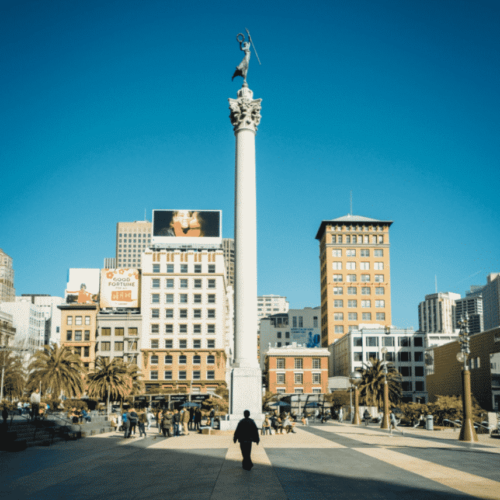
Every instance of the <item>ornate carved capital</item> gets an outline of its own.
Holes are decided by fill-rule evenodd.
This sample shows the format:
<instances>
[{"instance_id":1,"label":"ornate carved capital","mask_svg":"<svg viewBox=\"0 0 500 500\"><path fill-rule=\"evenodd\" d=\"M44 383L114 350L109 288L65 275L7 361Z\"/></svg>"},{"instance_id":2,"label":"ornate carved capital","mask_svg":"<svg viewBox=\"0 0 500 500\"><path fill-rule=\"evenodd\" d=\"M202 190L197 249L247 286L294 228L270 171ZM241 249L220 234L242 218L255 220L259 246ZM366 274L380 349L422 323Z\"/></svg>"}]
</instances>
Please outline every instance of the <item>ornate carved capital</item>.
<instances>
[{"instance_id":1,"label":"ornate carved capital","mask_svg":"<svg viewBox=\"0 0 500 500\"><path fill-rule=\"evenodd\" d=\"M247 129L256 132L261 119L260 111L262 99L253 99L253 93L248 87L244 87L238 91L238 99L229 99L230 119L235 133L241 130Z\"/></svg>"}]
</instances>

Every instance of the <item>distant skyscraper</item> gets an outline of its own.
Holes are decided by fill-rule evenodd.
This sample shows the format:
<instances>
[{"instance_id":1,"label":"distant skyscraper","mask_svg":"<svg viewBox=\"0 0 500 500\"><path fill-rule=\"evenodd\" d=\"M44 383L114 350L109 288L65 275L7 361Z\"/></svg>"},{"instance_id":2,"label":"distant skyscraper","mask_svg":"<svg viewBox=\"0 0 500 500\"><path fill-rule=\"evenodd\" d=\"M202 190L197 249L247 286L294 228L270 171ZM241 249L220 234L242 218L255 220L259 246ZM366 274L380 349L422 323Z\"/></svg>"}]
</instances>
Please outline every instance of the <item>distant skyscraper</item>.
<instances>
[{"instance_id":1,"label":"distant skyscraper","mask_svg":"<svg viewBox=\"0 0 500 500\"><path fill-rule=\"evenodd\" d=\"M448 292L444 293L438 293L430 294L425 296L425 301L421 302L418 307L419 317L419 331L422 332L446 333L453 334L456 328L456 301L462 298L459 294Z\"/></svg>"},{"instance_id":2,"label":"distant skyscraper","mask_svg":"<svg viewBox=\"0 0 500 500\"><path fill-rule=\"evenodd\" d=\"M473 286L470 291L466 292L466 297L456 300L455 321L456 325L462 316L468 315L468 321L469 333L472 334L478 333L484 330L482 287L477 287Z\"/></svg>"},{"instance_id":3,"label":"distant skyscraper","mask_svg":"<svg viewBox=\"0 0 500 500\"><path fill-rule=\"evenodd\" d=\"M222 238L223 246L224 256L226 271L226 280L228 284L234 288L234 274L235 254L234 239L230 238Z\"/></svg>"},{"instance_id":4,"label":"distant skyscraper","mask_svg":"<svg viewBox=\"0 0 500 500\"><path fill-rule=\"evenodd\" d=\"M386 326L391 326L390 243L389 232L392 221L385 221L350 214L331 220L323 220L315 238L320 241L320 269L322 340L322 346L327 347L349 331L375 324Z\"/></svg>"},{"instance_id":5,"label":"distant skyscraper","mask_svg":"<svg viewBox=\"0 0 500 500\"><path fill-rule=\"evenodd\" d=\"M496 327L500 325L500 273L492 273L487 276L487 283L482 290L483 301L484 329L485 331Z\"/></svg>"},{"instance_id":6,"label":"distant skyscraper","mask_svg":"<svg viewBox=\"0 0 500 500\"><path fill-rule=\"evenodd\" d=\"M119 268L141 268L141 258L142 254L151 244L152 223L148 221L136 221L132 222L118 222L116 236L116 259L115 266Z\"/></svg>"},{"instance_id":7,"label":"distant skyscraper","mask_svg":"<svg viewBox=\"0 0 500 500\"><path fill-rule=\"evenodd\" d=\"M45 317L45 333L44 344L48 345L56 343L60 344L61 315L61 311L57 306L64 303L64 298L42 294L22 294L21 299L30 299L32 304L34 304L40 307Z\"/></svg>"},{"instance_id":8,"label":"distant skyscraper","mask_svg":"<svg viewBox=\"0 0 500 500\"><path fill-rule=\"evenodd\" d=\"M104 261L104 268L107 269L115 269L116 267L116 258L105 258Z\"/></svg>"},{"instance_id":9,"label":"distant skyscraper","mask_svg":"<svg viewBox=\"0 0 500 500\"><path fill-rule=\"evenodd\" d=\"M5 253L1 248L0 251L0 302L14 302L15 298L14 277L13 262L12 258Z\"/></svg>"}]
</instances>

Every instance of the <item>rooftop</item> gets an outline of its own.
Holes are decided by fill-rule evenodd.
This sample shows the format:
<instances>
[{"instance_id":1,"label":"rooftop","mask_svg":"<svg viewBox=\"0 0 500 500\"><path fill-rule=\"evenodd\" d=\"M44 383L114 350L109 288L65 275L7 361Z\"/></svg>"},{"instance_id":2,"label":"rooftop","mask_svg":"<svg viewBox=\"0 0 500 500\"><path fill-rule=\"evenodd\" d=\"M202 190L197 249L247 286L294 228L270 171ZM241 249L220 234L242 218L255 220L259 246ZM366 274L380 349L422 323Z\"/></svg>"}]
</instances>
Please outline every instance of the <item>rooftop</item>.
<instances>
[{"instance_id":1,"label":"rooftop","mask_svg":"<svg viewBox=\"0 0 500 500\"><path fill-rule=\"evenodd\" d=\"M380 220L376 219L358 215L348 214L347 215L333 219L329 220L323 220L317 233L316 239L320 240L322 237L324 232L327 225L341 222L350 224L348 223L378 224L376 225L384 224L391 225L394 221Z\"/></svg>"}]
</instances>

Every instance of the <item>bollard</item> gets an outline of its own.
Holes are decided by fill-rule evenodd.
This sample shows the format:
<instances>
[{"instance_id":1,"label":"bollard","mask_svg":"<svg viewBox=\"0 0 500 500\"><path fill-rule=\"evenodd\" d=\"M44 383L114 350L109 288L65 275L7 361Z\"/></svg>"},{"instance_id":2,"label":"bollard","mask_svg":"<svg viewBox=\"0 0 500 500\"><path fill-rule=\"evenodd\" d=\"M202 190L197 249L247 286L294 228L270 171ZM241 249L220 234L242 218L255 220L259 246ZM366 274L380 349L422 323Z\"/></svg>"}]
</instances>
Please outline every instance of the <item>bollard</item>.
<instances>
[{"instance_id":1,"label":"bollard","mask_svg":"<svg viewBox=\"0 0 500 500\"><path fill-rule=\"evenodd\" d=\"M433 430L433 416L431 415L427 415L426 418L426 430Z\"/></svg>"}]
</instances>

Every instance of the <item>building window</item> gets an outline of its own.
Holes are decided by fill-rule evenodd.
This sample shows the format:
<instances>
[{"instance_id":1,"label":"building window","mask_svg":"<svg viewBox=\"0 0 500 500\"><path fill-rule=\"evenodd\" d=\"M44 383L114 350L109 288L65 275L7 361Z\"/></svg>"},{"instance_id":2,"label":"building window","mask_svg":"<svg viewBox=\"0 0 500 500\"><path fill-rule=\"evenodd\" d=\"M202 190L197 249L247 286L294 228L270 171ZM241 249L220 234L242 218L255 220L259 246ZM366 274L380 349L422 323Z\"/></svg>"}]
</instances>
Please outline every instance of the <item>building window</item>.
<instances>
[{"instance_id":1,"label":"building window","mask_svg":"<svg viewBox=\"0 0 500 500\"><path fill-rule=\"evenodd\" d=\"M85 316L85 325L89 325L91 324L90 321L90 316Z\"/></svg>"},{"instance_id":2,"label":"building window","mask_svg":"<svg viewBox=\"0 0 500 500\"><path fill-rule=\"evenodd\" d=\"M155 365L158 364L158 356L156 355L151 355L151 364Z\"/></svg>"},{"instance_id":3,"label":"building window","mask_svg":"<svg viewBox=\"0 0 500 500\"><path fill-rule=\"evenodd\" d=\"M382 340L383 340L383 346L389 347L393 347L394 345L394 337L386 336L384 336Z\"/></svg>"},{"instance_id":4,"label":"building window","mask_svg":"<svg viewBox=\"0 0 500 500\"><path fill-rule=\"evenodd\" d=\"M278 373L276 377L277 377L276 382L278 384L285 384L285 374L283 373Z\"/></svg>"},{"instance_id":5,"label":"building window","mask_svg":"<svg viewBox=\"0 0 500 500\"><path fill-rule=\"evenodd\" d=\"M172 380L172 371L166 371L165 370L164 375L165 380Z\"/></svg>"},{"instance_id":6,"label":"building window","mask_svg":"<svg viewBox=\"0 0 500 500\"><path fill-rule=\"evenodd\" d=\"M360 362L364 361L362 359L362 353L360 352L355 352L354 355L354 362Z\"/></svg>"},{"instance_id":7,"label":"building window","mask_svg":"<svg viewBox=\"0 0 500 500\"><path fill-rule=\"evenodd\" d=\"M353 346L356 347L362 347L362 338L360 337L354 337L353 340Z\"/></svg>"},{"instance_id":8,"label":"building window","mask_svg":"<svg viewBox=\"0 0 500 500\"><path fill-rule=\"evenodd\" d=\"M187 357L184 355L180 355L179 358L179 364L186 364L187 362Z\"/></svg>"},{"instance_id":9,"label":"building window","mask_svg":"<svg viewBox=\"0 0 500 500\"><path fill-rule=\"evenodd\" d=\"M209 294L208 297L208 303L216 303L216 295L214 294Z\"/></svg>"},{"instance_id":10,"label":"building window","mask_svg":"<svg viewBox=\"0 0 500 500\"><path fill-rule=\"evenodd\" d=\"M79 325L78 326L82 325L82 316L76 316L75 319L75 325Z\"/></svg>"},{"instance_id":11,"label":"building window","mask_svg":"<svg viewBox=\"0 0 500 500\"><path fill-rule=\"evenodd\" d=\"M173 360L173 357L170 355L166 355L164 358L164 364L172 364Z\"/></svg>"},{"instance_id":12,"label":"building window","mask_svg":"<svg viewBox=\"0 0 500 500\"><path fill-rule=\"evenodd\" d=\"M334 287L333 290L334 294L338 295L343 294L343 287Z\"/></svg>"},{"instance_id":13,"label":"building window","mask_svg":"<svg viewBox=\"0 0 500 500\"><path fill-rule=\"evenodd\" d=\"M214 273L216 272L216 268L215 264L209 264L208 267L208 272L210 273Z\"/></svg>"},{"instance_id":14,"label":"building window","mask_svg":"<svg viewBox=\"0 0 500 500\"><path fill-rule=\"evenodd\" d=\"M417 362L424 362L424 355L423 351L415 351L414 354L414 361ZM479 360L479 358L474 358L477 360ZM480 366L476 366L477 369Z\"/></svg>"},{"instance_id":15,"label":"building window","mask_svg":"<svg viewBox=\"0 0 500 500\"><path fill-rule=\"evenodd\" d=\"M158 371L156 370L152 370L154 371L150 371L150 379L153 380L158 380Z\"/></svg>"},{"instance_id":16,"label":"building window","mask_svg":"<svg viewBox=\"0 0 500 500\"><path fill-rule=\"evenodd\" d=\"M295 388L294 391L295 394L303 394L303 389L301 388Z\"/></svg>"},{"instance_id":17,"label":"building window","mask_svg":"<svg viewBox=\"0 0 500 500\"><path fill-rule=\"evenodd\" d=\"M344 317L343 319L343 313L341 312L337 312L335 313L334 314L334 320L337 321L343 321Z\"/></svg>"},{"instance_id":18,"label":"building window","mask_svg":"<svg viewBox=\"0 0 500 500\"><path fill-rule=\"evenodd\" d=\"M335 325L334 330L336 335L337 334L342 334L344 333L344 329L343 325Z\"/></svg>"},{"instance_id":19,"label":"building window","mask_svg":"<svg viewBox=\"0 0 500 500\"><path fill-rule=\"evenodd\" d=\"M378 295L384 295L385 292L384 287L376 287L375 290L375 294Z\"/></svg>"},{"instance_id":20,"label":"building window","mask_svg":"<svg viewBox=\"0 0 500 500\"><path fill-rule=\"evenodd\" d=\"M166 309L165 312L165 317L168 318L173 318L174 316L174 310L172 309Z\"/></svg>"},{"instance_id":21,"label":"building window","mask_svg":"<svg viewBox=\"0 0 500 500\"><path fill-rule=\"evenodd\" d=\"M82 341L82 332L81 330L77 330L76 332L75 330L75 341Z\"/></svg>"},{"instance_id":22,"label":"building window","mask_svg":"<svg viewBox=\"0 0 500 500\"><path fill-rule=\"evenodd\" d=\"M368 362L372 360L378 360L378 352L366 352L366 361Z\"/></svg>"},{"instance_id":23,"label":"building window","mask_svg":"<svg viewBox=\"0 0 500 500\"><path fill-rule=\"evenodd\" d=\"M370 265L369 262L361 262L360 265L360 269L363 270L368 270L370 269Z\"/></svg>"},{"instance_id":24,"label":"building window","mask_svg":"<svg viewBox=\"0 0 500 500\"><path fill-rule=\"evenodd\" d=\"M152 294L151 298L151 303L157 304L155 303L160 303L160 298L159 294Z\"/></svg>"},{"instance_id":25,"label":"building window","mask_svg":"<svg viewBox=\"0 0 500 500\"><path fill-rule=\"evenodd\" d=\"M197 319L200 319L202 317L201 313L201 309L194 309L193 312L193 317Z\"/></svg>"},{"instance_id":26,"label":"building window","mask_svg":"<svg viewBox=\"0 0 500 500\"><path fill-rule=\"evenodd\" d=\"M211 370L207 371L207 380L215 380L215 371Z\"/></svg>"},{"instance_id":27,"label":"building window","mask_svg":"<svg viewBox=\"0 0 500 500\"><path fill-rule=\"evenodd\" d=\"M424 367L422 366L419 366L415 367L415 376L418 377L423 377L424 375Z\"/></svg>"},{"instance_id":28,"label":"building window","mask_svg":"<svg viewBox=\"0 0 500 500\"><path fill-rule=\"evenodd\" d=\"M84 340L86 341L90 341L90 330L85 330L84 335Z\"/></svg>"},{"instance_id":29,"label":"building window","mask_svg":"<svg viewBox=\"0 0 500 500\"><path fill-rule=\"evenodd\" d=\"M202 298L201 294L195 294L194 297L194 303L202 303Z\"/></svg>"},{"instance_id":30,"label":"building window","mask_svg":"<svg viewBox=\"0 0 500 500\"><path fill-rule=\"evenodd\" d=\"M181 264L180 268L180 272L183 273L188 273L188 265L186 264Z\"/></svg>"},{"instance_id":31,"label":"building window","mask_svg":"<svg viewBox=\"0 0 500 500\"><path fill-rule=\"evenodd\" d=\"M361 257L369 257L370 255L370 250L368 249L364 249L362 250L361 251ZM366 242L367 244L367 241Z\"/></svg>"},{"instance_id":32,"label":"building window","mask_svg":"<svg viewBox=\"0 0 500 500\"><path fill-rule=\"evenodd\" d=\"M166 282L166 288L174 288L174 279L167 279Z\"/></svg>"},{"instance_id":33,"label":"building window","mask_svg":"<svg viewBox=\"0 0 500 500\"><path fill-rule=\"evenodd\" d=\"M160 279L152 279L152 288L160 288Z\"/></svg>"},{"instance_id":34,"label":"building window","mask_svg":"<svg viewBox=\"0 0 500 500\"><path fill-rule=\"evenodd\" d=\"M173 340L169 339L170 340L165 340L165 347L166 349L170 349L173 348Z\"/></svg>"},{"instance_id":35,"label":"building window","mask_svg":"<svg viewBox=\"0 0 500 500\"><path fill-rule=\"evenodd\" d=\"M155 319L158 319L159 317L159 309L152 309L151 312L152 316L151 317Z\"/></svg>"},{"instance_id":36,"label":"building window","mask_svg":"<svg viewBox=\"0 0 500 500\"><path fill-rule=\"evenodd\" d=\"M90 348L87 346L85 346L84 349L84 357L88 358L90 354Z\"/></svg>"},{"instance_id":37,"label":"building window","mask_svg":"<svg viewBox=\"0 0 500 500\"><path fill-rule=\"evenodd\" d=\"M348 315L348 320L351 321L357 321L358 317L357 313L353 312L349 312Z\"/></svg>"},{"instance_id":38,"label":"building window","mask_svg":"<svg viewBox=\"0 0 500 500\"><path fill-rule=\"evenodd\" d=\"M188 303L188 294L180 294L179 299L180 297L180 303Z\"/></svg>"},{"instance_id":39,"label":"building window","mask_svg":"<svg viewBox=\"0 0 500 500\"><path fill-rule=\"evenodd\" d=\"M159 348L159 340L157 339L152 339L151 342L151 348L155 349Z\"/></svg>"},{"instance_id":40,"label":"building window","mask_svg":"<svg viewBox=\"0 0 500 500\"><path fill-rule=\"evenodd\" d=\"M202 287L202 280L200 279L195 279L194 282L194 288L201 289Z\"/></svg>"},{"instance_id":41,"label":"building window","mask_svg":"<svg viewBox=\"0 0 500 500\"><path fill-rule=\"evenodd\" d=\"M201 324L194 324L193 327L193 334L201 334Z\"/></svg>"},{"instance_id":42,"label":"building window","mask_svg":"<svg viewBox=\"0 0 500 500\"><path fill-rule=\"evenodd\" d=\"M277 338L281 339L282 337L282 333L283 332L279 331L277 333Z\"/></svg>"},{"instance_id":43,"label":"building window","mask_svg":"<svg viewBox=\"0 0 500 500\"><path fill-rule=\"evenodd\" d=\"M182 334L187 334L187 324L180 324L179 327L179 333Z\"/></svg>"},{"instance_id":44,"label":"building window","mask_svg":"<svg viewBox=\"0 0 500 500\"><path fill-rule=\"evenodd\" d=\"M193 358L193 364L198 365L196 364L201 364L201 356L197 355L194 355Z\"/></svg>"},{"instance_id":45,"label":"building window","mask_svg":"<svg viewBox=\"0 0 500 500\"><path fill-rule=\"evenodd\" d=\"M187 319L188 316L187 309L180 309L179 312L179 317L182 319Z\"/></svg>"},{"instance_id":46,"label":"building window","mask_svg":"<svg viewBox=\"0 0 500 500\"><path fill-rule=\"evenodd\" d=\"M384 275L375 275L375 282L384 282Z\"/></svg>"},{"instance_id":47,"label":"building window","mask_svg":"<svg viewBox=\"0 0 500 500\"><path fill-rule=\"evenodd\" d=\"M207 327L207 333L210 334L215 334L215 324L208 324Z\"/></svg>"},{"instance_id":48,"label":"building window","mask_svg":"<svg viewBox=\"0 0 500 500\"><path fill-rule=\"evenodd\" d=\"M336 249L332 250L332 256L335 257L341 257L342 255L342 250L340 249Z\"/></svg>"},{"instance_id":49,"label":"building window","mask_svg":"<svg viewBox=\"0 0 500 500\"><path fill-rule=\"evenodd\" d=\"M297 326L297 317L295 316L291 319L293 320L292 323L294 328L298 327Z\"/></svg>"},{"instance_id":50,"label":"building window","mask_svg":"<svg viewBox=\"0 0 500 500\"><path fill-rule=\"evenodd\" d=\"M215 309L208 309L207 312L207 316L209 319L213 319L217 316L216 315Z\"/></svg>"},{"instance_id":51,"label":"building window","mask_svg":"<svg viewBox=\"0 0 500 500\"><path fill-rule=\"evenodd\" d=\"M357 300L356 300L350 299L352 300L348 300L348 307L351 308L356 308L357 306Z\"/></svg>"},{"instance_id":52,"label":"building window","mask_svg":"<svg viewBox=\"0 0 500 500\"><path fill-rule=\"evenodd\" d=\"M69 329L66 333L66 337L67 341L72 341L72 331L70 330Z\"/></svg>"},{"instance_id":53,"label":"building window","mask_svg":"<svg viewBox=\"0 0 500 500\"><path fill-rule=\"evenodd\" d=\"M185 371L181 371L177 372L179 373L179 380L187 380L187 372Z\"/></svg>"},{"instance_id":54,"label":"building window","mask_svg":"<svg viewBox=\"0 0 500 500\"><path fill-rule=\"evenodd\" d=\"M338 300L334 300L334 307L337 308L342 308L343 306L343 300L342 300L336 299Z\"/></svg>"},{"instance_id":55,"label":"building window","mask_svg":"<svg viewBox=\"0 0 500 500\"><path fill-rule=\"evenodd\" d=\"M193 340L193 348L196 349L200 349L201 347L201 340L197 339Z\"/></svg>"},{"instance_id":56,"label":"building window","mask_svg":"<svg viewBox=\"0 0 500 500\"><path fill-rule=\"evenodd\" d=\"M165 327L165 333L168 334L172 334L173 332L173 324L166 324Z\"/></svg>"},{"instance_id":57,"label":"building window","mask_svg":"<svg viewBox=\"0 0 500 500\"><path fill-rule=\"evenodd\" d=\"M104 336L111 336L111 328L107 327L103 327L101 330L101 335Z\"/></svg>"},{"instance_id":58,"label":"building window","mask_svg":"<svg viewBox=\"0 0 500 500\"><path fill-rule=\"evenodd\" d=\"M383 257L383 249L378 249L374 250L374 256L377 257Z\"/></svg>"},{"instance_id":59,"label":"building window","mask_svg":"<svg viewBox=\"0 0 500 500\"><path fill-rule=\"evenodd\" d=\"M214 279L209 279L208 282L208 288L216 288L216 280Z\"/></svg>"},{"instance_id":60,"label":"building window","mask_svg":"<svg viewBox=\"0 0 500 500\"><path fill-rule=\"evenodd\" d=\"M294 383L297 384L302 384L303 382L303 374L301 373L295 373L294 376Z\"/></svg>"},{"instance_id":61,"label":"building window","mask_svg":"<svg viewBox=\"0 0 500 500\"><path fill-rule=\"evenodd\" d=\"M370 295L371 291L370 293L370 287L362 287L361 290L361 294L364 295Z\"/></svg>"},{"instance_id":62,"label":"building window","mask_svg":"<svg viewBox=\"0 0 500 500\"><path fill-rule=\"evenodd\" d=\"M411 354L410 352L400 351L402 352L398 352L398 361L403 362L411 362Z\"/></svg>"},{"instance_id":63,"label":"building window","mask_svg":"<svg viewBox=\"0 0 500 500\"><path fill-rule=\"evenodd\" d=\"M67 325L73 325L73 318L72 316L68 316L67 319Z\"/></svg>"},{"instance_id":64,"label":"building window","mask_svg":"<svg viewBox=\"0 0 500 500\"><path fill-rule=\"evenodd\" d=\"M180 288L184 288L184 289L188 288L188 280L186 279L181 279L180 282Z\"/></svg>"},{"instance_id":65,"label":"building window","mask_svg":"<svg viewBox=\"0 0 500 500\"><path fill-rule=\"evenodd\" d=\"M315 369L321 369L321 359L319 358L313 358L312 363L312 368Z\"/></svg>"},{"instance_id":66,"label":"building window","mask_svg":"<svg viewBox=\"0 0 500 500\"><path fill-rule=\"evenodd\" d=\"M297 369L303 369L303 359L301 358L295 358L294 361L294 368Z\"/></svg>"},{"instance_id":67,"label":"building window","mask_svg":"<svg viewBox=\"0 0 500 500\"><path fill-rule=\"evenodd\" d=\"M335 261L337 262L333 262L332 265L333 270L342 270L342 262L340 261Z\"/></svg>"},{"instance_id":68,"label":"building window","mask_svg":"<svg viewBox=\"0 0 500 500\"><path fill-rule=\"evenodd\" d=\"M361 307L364 308L370 308L371 306L371 301L369 300L362 300L361 303Z\"/></svg>"},{"instance_id":69,"label":"building window","mask_svg":"<svg viewBox=\"0 0 500 500\"><path fill-rule=\"evenodd\" d=\"M195 371L193 371L193 380L200 380L201 378L201 372L197 370Z\"/></svg>"},{"instance_id":70,"label":"building window","mask_svg":"<svg viewBox=\"0 0 500 500\"><path fill-rule=\"evenodd\" d=\"M376 300L375 303L375 307L378 308L384 308L385 306L385 300Z\"/></svg>"},{"instance_id":71,"label":"building window","mask_svg":"<svg viewBox=\"0 0 500 500\"><path fill-rule=\"evenodd\" d=\"M211 355L208 355L207 358L207 364L215 364L215 356Z\"/></svg>"},{"instance_id":72,"label":"building window","mask_svg":"<svg viewBox=\"0 0 500 500\"><path fill-rule=\"evenodd\" d=\"M110 351L111 349L111 342L101 342L101 351Z\"/></svg>"},{"instance_id":73,"label":"building window","mask_svg":"<svg viewBox=\"0 0 500 500\"><path fill-rule=\"evenodd\" d=\"M186 349L187 347L187 340L183 339L181 340L179 340L179 347L182 349Z\"/></svg>"},{"instance_id":74,"label":"building window","mask_svg":"<svg viewBox=\"0 0 500 500\"><path fill-rule=\"evenodd\" d=\"M207 348L211 349L215 348L215 341L214 339L210 339L208 340L207 341Z\"/></svg>"},{"instance_id":75,"label":"building window","mask_svg":"<svg viewBox=\"0 0 500 500\"><path fill-rule=\"evenodd\" d=\"M313 327L316 328L318 327L318 317L313 317Z\"/></svg>"},{"instance_id":76,"label":"building window","mask_svg":"<svg viewBox=\"0 0 500 500\"><path fill-rule=\"evenodd\" d=\"M361 282L370 282L370 275L368 274L362 274L361 277Z\"/></svg>"},{"instance_id":77,"label":"building window","mask_svg":"<svg viewBox=\"0 0 500 500\"><path fill-rule=\"evenodd\" d=\"M159 324L152 324L151 327L151 334L158 334L159 332Z\"/></svg>"},{"instance_id":78,"label":"building window","mask_svg":"<svg viewBox=\"0 0 500 500\"><path fill-rule=\"evenodd\" d=\"M384 269L384 265L383 262L375 262L374 265L374 269L377 270L382 270Z\"/></svg>"},{"instance_id":79,"label":"building window","mask_svg":"<svg viewBox=\"0 0 500 500\"><path fill-rule=\"evenodd\" d=\"M348 287L347 290L347 294L350 295L356 295L357 293L357 288L355 287Z\"/></svg>"},{"instance_id":80,"label":"building window","mask_svg":"<svg viewBox=\"0 0 500 500\"><path fill-rule=\"evenodd\" d=\"M423 338L421 337L414 337L413 342L415 347L422 347L423 345Z\"/></svg>"},{"instance_id":81,"label":"building window","mask_svg":"<svg viewBox=\"0 0 500 500\"><path fill-rule=\"evenodd\" d=\"M166 294L166 303L174 303L174 294Z\"/></svg>"},{"instance_id":82,"label":"building window","mask_svg":"<svg viewBox=\"0 0 500 500\"><path fill-rule=\"evenodd\" d=\"M160 273L160 264L153 264L153 273Z\"/></svg>"},{"instance_id":83,"label":"building window","mask_svg":"<svg viewBox=\"0 0 500 500\"><path fill-rule=\"evenodd\" d=\"M167 264L167 270L166 268L167 273L171 273L170 274L174 273L174 264Z\"/></svg>"},{"instance_id":84,"label":"building window","mask_svg":"<svg viewBox=\"0 0 500 500\"><path fill-rule=\"evenodd\" d=\"M201 264L195 264L194 267L194 272L196 273L200 273L202 272L202 268Z\"/></svg>"},{"instance_id":85,"label":"building window","mask_svg":"<svg viewBox=\"0 0 500 500\"><path fill-rule=\"evenodd\" d=\"M343 280L343 275L341 274L334 274L333 277L333 281L336 282L342 282Z\"/></svg>"},{"instance_id":86,"label":"building window","mask_svg":"<svg viewBox=\"0 0 500 500\"><path fill-rule=\"evenodd\" d=\"M346 265L346 269L349 270L355 270L356 268L356 263L354 262L347 262Z\"/></svg>"},{"instance_id":87,"label":"building window","mask_svg":"<svg viewBox=\"0 0 500 500\"><path fill-rule=\"evenodd\" d=\"M398 345L401 347L409 347L411 346L410 339L409 337L399 337L398 340Z\"/></svg>"},{"instance_id":88,"label":"building window","mask_svg":"<svg viewBox=\"0 0 500 500\"><path fill-rule=\"evenodd\" d=\"M381 313L377 312L376 315L376 319L380 321L385 321L386 317L385 313Z\"/></svg>"},{"instance_id":89,"label":"building window","mask_svg":"<svg viewBox=\"0 0 500 500\"><path fill-rule=\"evenodd\" d=\"M277 358L276 363L276 368L279 369L285 369L285 358Z\"/></svg>"},{"instance_id":90,"label":"building window","mask_svg":"<svg viewBox=\"0 0 500 500\"><path fill-rule=\"evenodd\" d=\"M378 337L367 337L366 340L366 346L371 347L378 347L379 344L378 339L379 341Z\"/></svg>"},{"instance_id":91,"label":"building window","mask_svg":"<svg viewBox=\"0 0 500 500\"><path fill-rule=\"evenodd\" d=\"M321 384L321 374L319 373L313 373L312 376L312 383L315 384Z\"/></svg>"}]
</instances>

